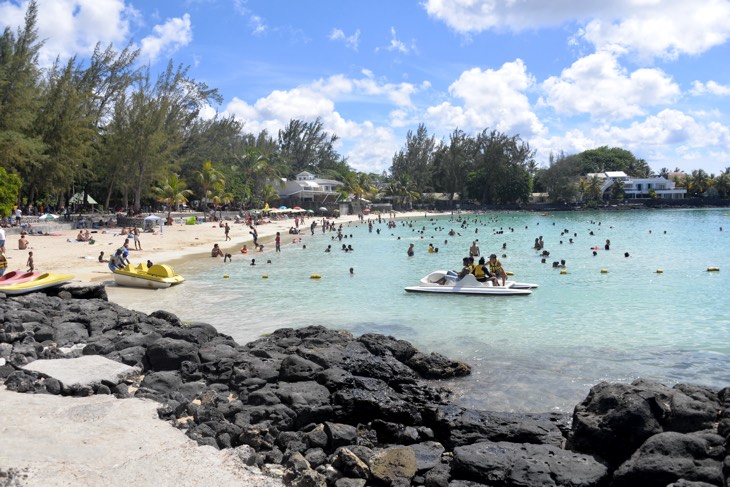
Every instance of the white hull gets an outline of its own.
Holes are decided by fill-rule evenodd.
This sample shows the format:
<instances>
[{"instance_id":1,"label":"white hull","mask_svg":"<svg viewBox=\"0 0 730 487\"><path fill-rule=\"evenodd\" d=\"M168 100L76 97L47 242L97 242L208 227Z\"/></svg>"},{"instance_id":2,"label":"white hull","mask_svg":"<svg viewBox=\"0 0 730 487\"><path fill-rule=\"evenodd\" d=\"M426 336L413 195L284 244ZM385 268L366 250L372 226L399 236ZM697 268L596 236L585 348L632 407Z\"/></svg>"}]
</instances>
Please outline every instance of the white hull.
<instances>
[{"instance_id":1,"label":"white hull","mask_svg":"<svg viewBox=\"0 0 730 487\"><path fill-rule=\"evenodd\" d=\"M436 271L421 279L418 286L411 286L404 288L408 292L435 293L444 294L492 295L501 295L505 296L514 295L529 295L532 293L531 289L539 287L535 284L525 283L520 283L512 281L507 281L505 286L495 286L490 282L483 283L477 281L473 275L468 275L462 279L457 281L446 271ZM444 278L446 278L446 282L442 284L438 283Z\"/></svg>"},{"instance_id":2,"label":"white hull","mask_svg":"<svg viewBox=\"0 0 730 487\"><path fill-rule=\"evenodd\" d=\"M141 277L135 277L114 273L115 283L120 286L153 289L162 289L171 287L171 283L167 282L161 282L143 278Z\"/></svg>"}]
</instances>

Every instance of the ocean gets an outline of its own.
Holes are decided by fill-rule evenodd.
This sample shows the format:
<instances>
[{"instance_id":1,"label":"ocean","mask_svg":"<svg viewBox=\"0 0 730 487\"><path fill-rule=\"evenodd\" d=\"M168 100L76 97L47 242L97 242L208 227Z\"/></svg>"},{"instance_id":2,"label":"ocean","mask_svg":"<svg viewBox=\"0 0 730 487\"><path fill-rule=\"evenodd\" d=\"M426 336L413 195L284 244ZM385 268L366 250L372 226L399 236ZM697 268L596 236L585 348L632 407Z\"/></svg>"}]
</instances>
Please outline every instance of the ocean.
<instances>
[{"instance_id":1,"label":"ocean","mask_svg":"<svg viewBox=\"0 0 730 487\"><path fill-rule=\"evenodd\" d=\"M244 343L279 328L318 325L348 330L357 335L374 331L407 340L421 349L470 363L472 375L442 383L455 392L455 404L486 410L524 412L571 411L599 381L629 382L640 377L672 385L682 381L717 387L730 386L730 319L727 294L730 269L730 213L725 208L563 212L547 215L520 212L450 215L397 221L395 229L375 220L371 232L366 224L344 224L342 241L318 229L301 243L292 243L293 235L282 236L282 253L235 254L230 264L204 255L175 264L175 270L187 278L185 284L165 290L132 289L111 293L114 302L148 313L161 308L175 313L185 321L204 321ZM459 269L474 240L484 256L495 252L515 280L540 284L531 296L473 296L414 294L403 291L434 269ZM540 235L549 254L544 264L533 244ZM414 257L405 255L410 243L416 244ZM565 273L551 263L565 259ZM440 251L427 253L429 242ZM352 252L341 251L343 244L352 246ZM603 250L607 239L611 250Z\"/></svg>"}]
</instances>

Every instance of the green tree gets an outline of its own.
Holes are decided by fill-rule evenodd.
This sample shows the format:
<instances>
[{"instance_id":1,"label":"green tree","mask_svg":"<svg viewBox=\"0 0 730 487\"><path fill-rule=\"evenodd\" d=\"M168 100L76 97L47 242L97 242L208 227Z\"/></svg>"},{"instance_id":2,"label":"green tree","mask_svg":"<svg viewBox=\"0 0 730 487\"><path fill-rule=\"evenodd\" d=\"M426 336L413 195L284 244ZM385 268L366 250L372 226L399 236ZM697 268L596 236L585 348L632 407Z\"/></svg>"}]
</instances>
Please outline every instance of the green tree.
<instances>
[{"instance_id":1,"label":"green tree","mask_svg":"<svg viewBox=\"0 0 730 487\"><path fill-rule=\"evenodd\" d=\"M25 17L24 27L13 34L8 26L0 39L0 164L7 169L19 175L24 182L34 175L42 174L46 160L45 149L42 138L34 133L34 123L42 101L41 74L37 60L42 43L38 41L37 28L37 19L38 9L36 1L32 0L28 5Z\"/></svg>"},{"instance_id":2,"label":"green tree","mask_svg":"<svg viewBox=\"0 0 730 487\"><path fill-rule=\"evenodd\" d=\"M718 197L726 199L730 196L730 174L726 169L726 171L717 176L714 183L713 187L717 190Z\"/></svg>"},{"instance_id":3,"label":"green tree","mask_svg":"<svg viewBox=\"0 0 730 487\"><path fill-rule=\"evenodd\" d=\"M472 168L474 157L474 140L462 131L457 129L450 134L448 145L443 143L436 149L434 157L434 190L448 194L449 202L452 203L456 194L466 196L468 174Z\"/></svg>"},{"instance_id":4,"label":"green tree","mask_svg":"<svg viewBox=\"0 0 730 487\"><path fill-rule=\"evenodd\" d=\"M0 167L0 217L10 216L14 204L18 201L18 198L22 184L20 179L17 175L7 172L4 168Z\"/></svg>"},{"instance_id":5,"label":"green tree","mask_svg":"<svg viewBox=\"0 0 730 487\"><path fill-rule=\"evenodd\" d=\"M168 208L168 217L169 219L173 206L188 202L188 196L193 195L192 191L186 189L186 184L184 180L180 179L177 174L172 174L162 181L161 185L152 187L152 192L159 202L164 202Z\"/></svg>"},{"instance_id":6,"label":"green tree","mask_svg":"<svg viewBox=\"0 0 730 487\"><path fill-rule=\"evenodd\" d=\"M201 195L204 206L204 211L208 210L206 206L209 200L215 195L224 192L225 186L225 179L221 171L217 170L213 165L212 161L208 160L203 163L201 170L196 172L195 175L197 182L201 190Z\"/></svg>"},{"instance_id":7,"label":"green tree","mask_svg":"<svg viewBox=\"0 0 730 487\"><path fill-rule=\"evenodd\" d=\"M412 182L417 192L426 192L432 190L432 183L433 161L435 152L436 142L434 137L428 135L428 130L424 124L419 124L415 134L409 130L406 136L406 143L404 148L397 152L394 156L390 172L394 178L398 179L402 178L406 178Z\"/></svg>"},{"instance_id":8,"label":"green tree","mask_svg":"<svg viewBox=\"0 0 730 487\"><path fill-rule=\"evenodd\" d=\"M704 193L708 190L711 185L712 181L708 174L702 169L692 170L692 174L686 177L686 186L688 193L691 197L702 197Z\"/></svg>"},{"instance_id":9,"label":"green tree","mask_svg":"<svg viewBox=\"0 0 730 487\"><path fill-rule=\"evenodd\" d=\"M286 127L278 132L278 142L280 157L287 163L288 167L284 173L287 177L291 177L303 171L308 171L315 174L322 175L329 171L341 172L346 167L346 163L337 152L334 147L339 137L325 132L321 119L317 118L314 122L305 122L301 120L292 119Z\"/></svg>"},{"instance_id":10,"label":"green tree","mask_svg":"<svg viewBox=\"0 0 730 487\"><path fill-rule=\"evenodd\" d=\"M582 163L580 159L577 155L567 155L561 154L553 160L549 167L538 171L536 178L539 178L544 188L549 195L549 199L553 202L561 202L565 203L572 202L579 194L585 191L579 191L578 183L581 178L582 172Z\"/></svg>"}]
</instances>

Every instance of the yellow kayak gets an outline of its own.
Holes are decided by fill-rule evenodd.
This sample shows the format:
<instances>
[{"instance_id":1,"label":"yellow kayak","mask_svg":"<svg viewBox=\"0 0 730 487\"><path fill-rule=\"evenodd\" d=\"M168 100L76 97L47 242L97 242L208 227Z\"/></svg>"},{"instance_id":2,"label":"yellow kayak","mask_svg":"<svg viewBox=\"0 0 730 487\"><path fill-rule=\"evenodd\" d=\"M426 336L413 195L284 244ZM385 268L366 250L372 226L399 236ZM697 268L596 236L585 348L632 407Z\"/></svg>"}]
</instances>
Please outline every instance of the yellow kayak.
<instances>
[{"instance_id":1,"label":"yellow kayak","mask_svg":"<svg viewBox=\"0 0 730 487\"><path fill-rule=\"evenodd\" d=\"M74 275L66 274L45 273L25 282L2 286L0 286L0 291L8 295L14 295L28 293L51 287L58 286L68 282L75 277Z\"/></svg>"}]
</instances>

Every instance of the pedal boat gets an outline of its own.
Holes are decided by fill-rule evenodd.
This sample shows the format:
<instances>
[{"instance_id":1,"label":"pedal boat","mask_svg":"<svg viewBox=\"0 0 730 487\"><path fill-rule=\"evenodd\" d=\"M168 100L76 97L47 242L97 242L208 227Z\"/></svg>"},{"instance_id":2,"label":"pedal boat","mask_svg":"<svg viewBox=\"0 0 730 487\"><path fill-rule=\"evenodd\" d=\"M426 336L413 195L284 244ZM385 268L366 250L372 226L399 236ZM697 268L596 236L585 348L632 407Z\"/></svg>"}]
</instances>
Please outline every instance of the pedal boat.
<instances>
[{"instance_id":1,"label":"pedal boat","mask_svg":"<svg viewBox=\"0 0 730 487\"><path fill-rule=\"evenodd\" d=\"M505 286L495 286L490 282L478 282L474 276L470 274L459 280L456 273L452 271L447 271L439 270L431 273L420 280L418 285L404 288L408 292L455 294L488 295L500 295L504 296L515 295L529 295L532 293L531 289L537 288L538 284L525 283L521 283L513 281L506 281ZM440 285L440 281L445 283Z\"/></svg>"},{"instance_id":2,"label":"pedal boat","mask_svg":"<svg viewBox=\"0 0 730 487\"><path fill-rule=\"evenodd\" d=\"M171 267L165 264L157 264L148 268L143 262L136 266L129 264L122 268L116 269L113 271L115 282L118 286L157 289L167 288L185 281L183 277L175 273Z\"/></svg>"},{"instance_id":3,"label":"pedal boat","mask_svg":"<svg viewBox=\"0 0 730 487\"><path fill-rule=\"evenodd\" d=\"M6 286L14 284L18 284L29 281L34 278L39 276L43 273L39 272L10 271L12 272L7 272L0 277L0 286Z\"/></svg>"},{"instance_id":4,"label":"pedal boat","mask_svg":"<svg viewBox=\"0 0 730 487\"><path fill-rule=\"evenodd\" d=\"M9 284L6 282L0 284L0 292L10 295L16 295L29 293L52 287L59 286L68 282L75 277L73 275L67 274L44 273L30 278L31 279Z\"/></svg>"}]
</instances>

